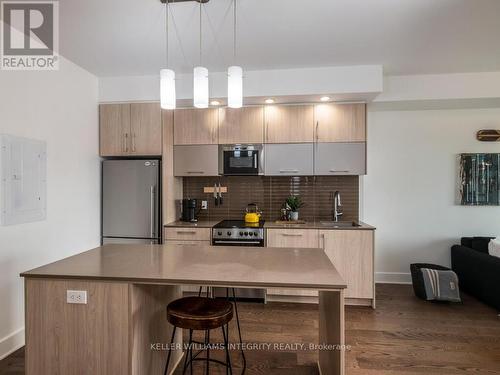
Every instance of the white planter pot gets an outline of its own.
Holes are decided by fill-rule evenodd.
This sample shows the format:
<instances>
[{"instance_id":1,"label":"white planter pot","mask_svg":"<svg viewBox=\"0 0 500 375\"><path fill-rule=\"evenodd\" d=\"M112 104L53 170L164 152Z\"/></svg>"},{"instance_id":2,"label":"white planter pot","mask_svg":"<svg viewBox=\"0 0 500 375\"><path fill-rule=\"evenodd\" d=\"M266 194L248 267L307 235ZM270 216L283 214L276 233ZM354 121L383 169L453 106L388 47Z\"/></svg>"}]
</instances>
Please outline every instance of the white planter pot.
<instances>
[{"instance_id":1,"label":"white planter pot","mask_svg":"<svg viewBox=\"0 0 500 375\"><path fill-rule=\"evenodd\" d=\"M299 217L299 212L295 212L294 211L290 212L290 219L293 221L297 221Z\"/></svg>"}]
</instances>

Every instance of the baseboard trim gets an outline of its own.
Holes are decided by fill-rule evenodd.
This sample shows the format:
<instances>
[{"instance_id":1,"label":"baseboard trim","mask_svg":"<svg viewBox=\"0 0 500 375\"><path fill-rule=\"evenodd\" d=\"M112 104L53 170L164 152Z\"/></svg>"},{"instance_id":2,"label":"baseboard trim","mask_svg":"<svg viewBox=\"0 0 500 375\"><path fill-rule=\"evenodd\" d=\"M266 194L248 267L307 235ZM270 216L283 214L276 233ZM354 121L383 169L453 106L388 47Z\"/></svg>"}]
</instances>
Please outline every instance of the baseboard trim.
<instances>
[{"instance_id":1,"label":"baseboard trim","mask_svg":"<svg viewBox=\"0 0 500 375\"><path fill-rule=\"evenodd\" d=\"M411 274L409 273L386 272L377 272L376 271L375 276L376 283L399 284L411 284Z\"/></svg>"},{"instance_id":2,"label":"baseboard trim","mask_svg":"<svg viewBox=\"0 0 500 375\"><path fill-rule=\"evenodd\" d=\"M24 327L0 339L0 360L4 359L11 354L25 345L25 331Z\"/></svg>"}]
</instances>

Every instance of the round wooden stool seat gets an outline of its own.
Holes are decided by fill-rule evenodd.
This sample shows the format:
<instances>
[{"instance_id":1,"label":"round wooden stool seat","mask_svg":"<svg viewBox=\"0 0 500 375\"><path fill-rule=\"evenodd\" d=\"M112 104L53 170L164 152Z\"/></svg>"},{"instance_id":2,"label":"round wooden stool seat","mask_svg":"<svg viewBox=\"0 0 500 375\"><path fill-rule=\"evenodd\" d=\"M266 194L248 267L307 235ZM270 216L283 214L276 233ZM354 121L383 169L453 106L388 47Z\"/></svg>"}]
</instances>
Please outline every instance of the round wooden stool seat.
<instances>
[{"instance_id":1,"label":"round wooden stool seat","mask_svg":"<svg viewBox=\"0 0 500 375\"><path fill-rule=\"evenodd\" d=\"M167 307L167 318L170 323L176 327L193 330L208 330L215 329L227 324L233 318L233 305L229 302L223 299L215 299L200 297L185 297L171 302Z\"/></svg>"}]
</instances>

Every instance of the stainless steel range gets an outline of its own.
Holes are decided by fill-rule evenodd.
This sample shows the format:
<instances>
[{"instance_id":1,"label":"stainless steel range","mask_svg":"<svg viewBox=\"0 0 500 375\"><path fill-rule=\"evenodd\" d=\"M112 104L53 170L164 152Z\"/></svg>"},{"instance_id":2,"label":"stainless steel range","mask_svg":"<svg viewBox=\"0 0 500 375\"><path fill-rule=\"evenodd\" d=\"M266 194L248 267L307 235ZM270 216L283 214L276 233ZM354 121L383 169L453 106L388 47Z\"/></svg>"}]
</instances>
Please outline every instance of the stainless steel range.
<instances>
[{"instance_id":1,"label":"stainless steel range","mask_svg":"<svg viewBox=\"0 0 500 375\"><path fill-rule=\"evenodd\" d=\"M224 220L214 226L212 230L212 245L217 246L249 246L264 247L264 221L254 224L248 224L241 220Z\"/></svg>"},{"instance_id":2,"label":"stainless steel range","mask_svg":"<svg viewBox=\"0 0 500 375\"><path fill-rule=\"evenodd\" d=\"M264 221L260 221L260 223L252 224L245 223L243 220L224 220L214 226L212 230L212 246L240 246L263 247L265 243L264 230ZM235 293L237 299L250 300L261 302L265 302L266 290L264 289L236 288ZM215 288L214 292L216 297L226 297L226 288Z\"/></svg>"}]
</instances>

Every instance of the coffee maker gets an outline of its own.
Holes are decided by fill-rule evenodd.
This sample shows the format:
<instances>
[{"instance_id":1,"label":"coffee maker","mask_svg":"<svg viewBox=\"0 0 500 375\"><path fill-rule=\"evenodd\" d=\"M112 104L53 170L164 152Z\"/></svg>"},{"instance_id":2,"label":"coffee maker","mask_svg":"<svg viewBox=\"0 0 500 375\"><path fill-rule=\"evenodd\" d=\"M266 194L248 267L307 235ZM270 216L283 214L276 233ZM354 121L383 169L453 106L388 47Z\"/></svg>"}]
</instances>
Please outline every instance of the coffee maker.
<instances>
[{"instance_id":1,"label":"coffee maker","mask_svg":"<svg viewBox=\"0 0 500 375\"><path fill-rule=\"evenodd\" d=\"M196 222L198 221L197 214L197 200L195 199L183 199L182 202L182 215L181 220L185 222Z\"/></svg>"}]
</instances>

